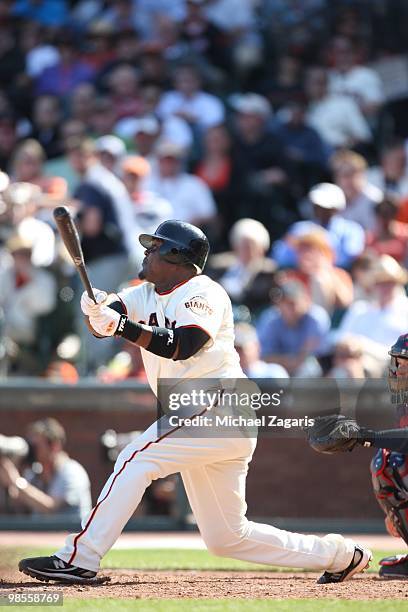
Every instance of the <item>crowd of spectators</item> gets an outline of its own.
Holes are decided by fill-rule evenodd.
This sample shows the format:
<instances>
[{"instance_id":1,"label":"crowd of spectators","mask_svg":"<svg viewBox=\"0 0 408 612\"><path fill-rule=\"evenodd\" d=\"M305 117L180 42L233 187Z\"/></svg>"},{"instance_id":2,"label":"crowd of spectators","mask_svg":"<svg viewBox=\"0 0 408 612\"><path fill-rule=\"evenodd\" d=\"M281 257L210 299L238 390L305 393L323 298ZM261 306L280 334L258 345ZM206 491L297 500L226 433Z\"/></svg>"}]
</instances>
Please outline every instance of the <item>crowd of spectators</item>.
<instances>
[{"instance_id":1,"label":"crowd of spectators","mask_svg":"<svg viewBox=\"0 0 408 612\"><path fill-rule=\"evenodd\" d=\"M0 375L40 376L75 383L83 375L97 375L105 381L144 376L138 351L115 340L98 341L89 335L82 323L77 303L82 289L56 233L51 209L67 203L75 214L93 285L109 292L136 281L143 253L137 239L140 232L152 231L163 219L176 218L200 225L210 238L212 254L205 272L220 282L232 299L236 324L236 343L244 370L253 376L381 376L389 347L408 327L408 302L406 296L408 253L408 45L404 27L408 20L408 4L399 0L3 0L0 9Z\"/></svg>"}]
</instances>

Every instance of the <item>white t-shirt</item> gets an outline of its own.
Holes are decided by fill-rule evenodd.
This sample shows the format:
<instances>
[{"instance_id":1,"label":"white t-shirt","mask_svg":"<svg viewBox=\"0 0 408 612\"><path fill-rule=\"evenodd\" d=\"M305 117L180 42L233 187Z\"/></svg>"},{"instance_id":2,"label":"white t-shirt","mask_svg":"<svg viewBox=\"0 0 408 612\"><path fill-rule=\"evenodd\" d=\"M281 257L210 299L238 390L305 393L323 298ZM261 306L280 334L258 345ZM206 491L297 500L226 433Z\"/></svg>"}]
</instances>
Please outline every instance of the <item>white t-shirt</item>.
<instances>
[{"instance_id":1,"label":"white t-shirt","mask_svg":"<svg viewBox=\"0 0 408 612\"><path fill-rule=\"evenodd\" d=\"M368 125L358 106L355 101L347 96L341 95L329 95L323 99L310 105L307 115L307 123L316 130L324 141L334 147L348 146L356 142L366 142L371 140L372 136Z\"/></svg>"},{"instance_id":2,"label":"white t-shirt","mask_svg":"<svg viewBox=\"0 0 408 612\"><path fill-rule=\"evenodd\" d=\"M224 107L222 103L216 96L200 91L193 96L188 98L178 91L174 90L166 93L162 96L157 109L158 115L164 119L179 112L184 112L193 116L197 124L204 129L207 129L223 122L225 114Z\"/></svg>"},{"instance_id":3,"label":"white t-shirt","mask_svg":"<svg viewBox=\"0 0 408 612\"><path fill-rule=\"evenodd\" d=\"M148 381L153 391L157 395L157 380L161 379L244 378L239 362L239 357L234 347L234 332L231 302L226 292L220 285L204 275L199 275L178 285L171 290L163 293L158 293L152 283L146 282L136 287L128 288L118 294L127 310L127 315L131 321L144 323L150 325L170 328L191 327L198 327L204 330L210 337L207 343L193 356L185 360L176 361L158 356L142 348L141 351Z\"/></svg>"},{"instance_id":4,"label":"white t-shirt","mask_svg":"<svg viewBox=\"0 0 408 612\"><path fill-rule=\"evenodd\" d=\"M331 93L355 96L367 103L375 103L380 104L384 101L383 90L383 86L380 78L376 71L370 68L363 66L355 66L345 73L334 70L330 71L329 78L329 88Z\"/></svg>"},{"instance_id":5,"label":"white t-shirt","mask_svg":"<svg viewBox=\"0 0 408 612\"><path fill-rule=\"evenodd\" d=\"M355 335L367 338L383 346L383 354L386 359L389 348L401 334L405 333L408 326L408 300L402 290L386 308L380 308L378 304L361 300L356 302L350 306L343 319L338 330L338 336L339 338L349 335Z\"/></svg>"},{"instance_id":6,"label":"white t-shirt","mask_svg":"<svg viewBox=\"0 0 408 612\"><path fill-rule=\"evenodd\" d=\"M24 474L26 478L30 483L39 488L61 504L57 513L70 513L76 515L82 519L89 513L92 507L91 490L90 481L87 473L84 467L77 461L69 457L66 457L57 463L56 469L46 486L39 476L29 468Z\"/></svg>"},{"instance_id":7,"label":"white t-shirt","mask_svg":"<svg viewBox=\"0 0 408 612\"><path fill-rule=\"evenodd\" d=\"M216 214L216 208L214 200L210 190L203 180L198 177L187 173L183 173L175 177L163 178L158 174L152 174L149 181L147 182L149 190L155 192L171 203L174 213L174 218L186 222L193 223L198 219L208 219L212 217Z\"/></svg>"}]
</instances>

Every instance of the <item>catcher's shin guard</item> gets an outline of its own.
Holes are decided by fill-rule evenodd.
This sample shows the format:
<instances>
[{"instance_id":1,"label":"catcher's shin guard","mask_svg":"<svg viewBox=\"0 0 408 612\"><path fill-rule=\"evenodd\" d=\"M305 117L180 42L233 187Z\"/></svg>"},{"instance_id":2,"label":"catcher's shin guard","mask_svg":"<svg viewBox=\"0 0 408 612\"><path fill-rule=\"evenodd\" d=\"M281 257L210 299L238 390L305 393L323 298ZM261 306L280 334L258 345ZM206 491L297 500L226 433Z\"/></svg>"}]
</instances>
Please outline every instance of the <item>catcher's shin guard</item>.
<instances>
[{"instance_id":1,"label":"catcher's shin guard","mask_svg":"<svg viewBox=\"0 0 408 612\"><path fill-rule=\"evenodd\" d=\"M373 458L371 465L371 470L373 486L376 499L383 510L394 526L396 530L403 540L408 544L408 486L404 483L408 481L408 456L398 453L389 451L385 449L379 449Z\"/></svg>"}]
</instances>

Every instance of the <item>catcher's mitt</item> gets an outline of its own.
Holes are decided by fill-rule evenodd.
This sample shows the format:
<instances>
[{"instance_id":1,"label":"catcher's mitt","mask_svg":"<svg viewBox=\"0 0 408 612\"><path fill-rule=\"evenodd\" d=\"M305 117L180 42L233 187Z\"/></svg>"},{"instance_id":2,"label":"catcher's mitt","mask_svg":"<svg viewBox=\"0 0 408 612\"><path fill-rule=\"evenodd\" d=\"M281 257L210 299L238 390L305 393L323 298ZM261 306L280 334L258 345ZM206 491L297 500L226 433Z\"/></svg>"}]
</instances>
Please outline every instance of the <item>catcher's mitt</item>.
<instances>
[{"instance_id":1,"label":"catcher's mitt","mask_svg":"<svg viewBox=\"0 0 408 612\"><path fill-rule=\"evenodd\" d=\"M351 451L360 442L361 430L355 420L341 415L329 415L315 418L313 426L307 429L307 436L310 446L317 452L330 454L340 452Z\"/></svg>"}]
</instances>

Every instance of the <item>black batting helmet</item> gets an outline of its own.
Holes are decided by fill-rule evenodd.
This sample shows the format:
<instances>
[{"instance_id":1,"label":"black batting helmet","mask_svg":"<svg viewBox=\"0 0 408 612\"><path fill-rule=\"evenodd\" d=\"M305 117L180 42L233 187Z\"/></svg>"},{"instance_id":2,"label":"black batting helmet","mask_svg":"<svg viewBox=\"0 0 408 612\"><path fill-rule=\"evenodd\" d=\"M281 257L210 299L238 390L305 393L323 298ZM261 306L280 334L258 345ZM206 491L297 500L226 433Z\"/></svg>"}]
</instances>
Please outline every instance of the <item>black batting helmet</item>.
<instances>
[{"instance_id":1,"label":"black batting helmet","mask_svg":"<svg viewBox=\"0 0 408 612\"><path fill-rule=\"evenodd\" d=\"M159 250L160 255L166 262L177 264L193 264L201 273L206 263L209 252L209 243L205 234L198 228L188 223L176 220L170 220L162 223L153 234L140 234L139 240L143 247L149 249L152 245L154 239L159 239L163 241Z\"/></svg>"},{"instance_id":2,"label":"black batting helmet","mask_svg":"<svg viewBox=\"0 0 408 612\"><path fill-rule=\"evenodd\" d=\"M401 363L401 359L408 360L408 333L400 336L391 348L389 352L391 359L388 372L388 383L390 391L391 391L392 403L397 404L402 404L408 402L408 377L406 367L402 368Z\"/></svg>"}]
</instances>

